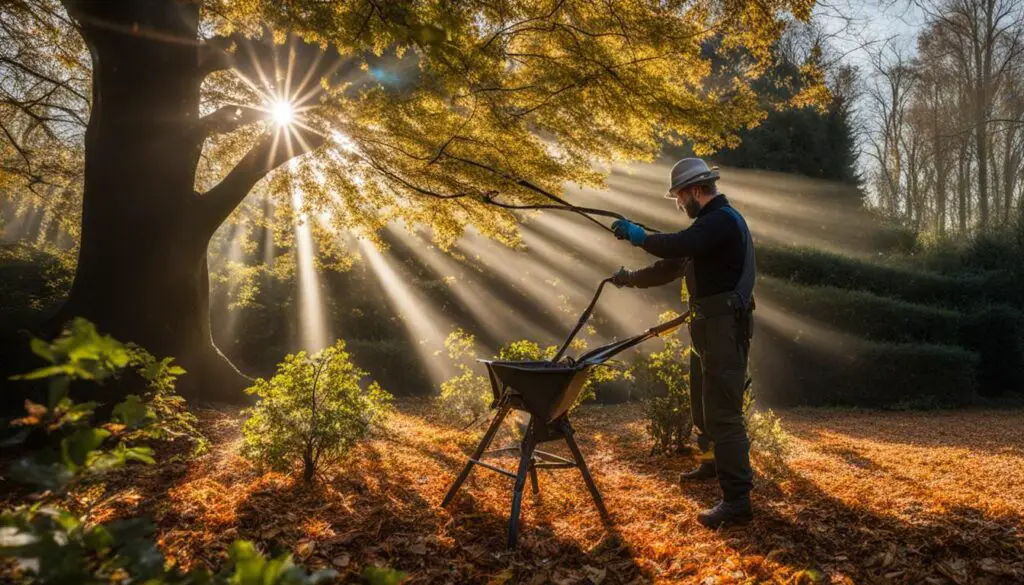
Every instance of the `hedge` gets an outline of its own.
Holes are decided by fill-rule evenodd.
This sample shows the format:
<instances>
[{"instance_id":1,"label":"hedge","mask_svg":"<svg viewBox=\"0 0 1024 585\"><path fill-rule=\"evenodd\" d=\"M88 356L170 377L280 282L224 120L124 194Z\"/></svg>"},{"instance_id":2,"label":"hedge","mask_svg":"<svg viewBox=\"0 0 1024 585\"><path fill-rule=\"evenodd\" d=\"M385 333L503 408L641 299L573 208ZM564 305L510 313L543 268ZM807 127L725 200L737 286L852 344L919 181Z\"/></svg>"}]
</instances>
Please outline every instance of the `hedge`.
<instances>
[{"instance_id":1,"label":"hedge","mask_svg":"<svg viewBox=\"0 0 1024 585\"><path fill-rule=\"evenodd\" d=\"M891 297L917 304L936 305L952 308L973 306L986 298L986 278L978 275L967 275L960 277L951 277L938 274L882 265L812 249L791 247L762 246L757 249L757 266L760 273L811 286L830 286L844 289L866 291L877 295Z\"/></svg>"},{"instance_id":2,"label":"hedge","mask_svg":"<svg viewBox=\"0 0 1024 585\"><path fill-rule=\"evenodd\" d=\"M876 343L853 338L838 348L827 348L813 339L796 340L761 326L754 338L751 359L751 372L759 391L759 399L776 406L810 405L855 406L884 408L907 407L959 406L975 402L978 392L976 373L979 359L976 353L959 347L925 344Z\"/></svg>"},{"instance_id":3,"label":"hedge","mask_svg":"<svg viewBox=\"0 0 1024 585\"><path fill-rule=\"evenodd\" d=\"M1024 314L1014 308L1003 305L994 305L982 308L964 316L961 320L960 345L976 351L980 357L978 373L979 392L985 396L997 396L1007 393L1024 393Z\"/></svg>"},{"instance_id":4,"label":"hedge","mask_svg":"<svg viewBox=\"0 0 1024 585\"><path fill-rule=\"evenodd\" d=\"M757 283L757 297L764 305L768 303L859 337L874 341L903 342L915 342L948 345L956 345L959 341L961 314L952 310L906 302L861 291L854 291L833 287L805 286L771 277L761 277Z\"/></svg>"}]
</instances>

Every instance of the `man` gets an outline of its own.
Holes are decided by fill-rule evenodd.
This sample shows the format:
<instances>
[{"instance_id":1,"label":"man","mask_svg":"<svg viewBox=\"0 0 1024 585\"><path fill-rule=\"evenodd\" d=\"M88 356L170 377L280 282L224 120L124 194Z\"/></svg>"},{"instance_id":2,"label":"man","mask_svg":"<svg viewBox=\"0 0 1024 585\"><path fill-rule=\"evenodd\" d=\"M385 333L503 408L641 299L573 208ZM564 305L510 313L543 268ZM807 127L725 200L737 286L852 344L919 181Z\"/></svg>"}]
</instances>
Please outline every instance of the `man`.
<instances>
[{"instance_id":1,"label":"man","mask_svg":"<svg viewBox=\"0 0 1024 585\"><path fill-rule=\"evenodd\" d=\"M690 369L692 418L698 430L698 444L702 452L701 464L697 469L681 475L681 482L717 478L724 495L718 506L698 514L698 522L710 528L747 523L753 518L749 495L752 485L752 473L749 458L749 445L742 412L749 344L752 333L753 292L755 267L752 239L744 219L717 190L718 173L699 158L684 158L672 168L668 198L674 198L678 208L695 221L688 227L676 233L650 234L628 220L618 220L612 225L615 235L662 259L649 267L634 271L619 270L611 280L615 285L644 288L663 285L683 276L690 299L691 320L690 333L694 351L691 355Z\"/></svg>"}]
</instances>

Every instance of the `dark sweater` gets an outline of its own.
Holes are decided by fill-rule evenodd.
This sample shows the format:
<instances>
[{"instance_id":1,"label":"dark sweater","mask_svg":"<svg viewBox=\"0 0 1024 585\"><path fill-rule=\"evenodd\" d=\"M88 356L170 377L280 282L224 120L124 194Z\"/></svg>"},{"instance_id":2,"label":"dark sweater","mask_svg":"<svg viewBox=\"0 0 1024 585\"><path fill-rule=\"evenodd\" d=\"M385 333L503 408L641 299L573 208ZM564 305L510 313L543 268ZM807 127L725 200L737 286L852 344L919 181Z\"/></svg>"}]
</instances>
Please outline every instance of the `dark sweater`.
<instances>
[{"instance_id":1,"label":"dark sweater","mask_svg":"<svg viewBox=\"0 0 1024 585\"><path fill-rule=\"evenodd\" d=\"M703 297L734 290L742 272L746 248L742 229L734 217L723 208L731 205L724 195L719 195L707 203L690 226L678 232L662 234L648 234L642 248L647 252L662 259L652 265L634 272L630 283L637 287L644 288L663 285L683 276L687 259L693 259L693 282L687 282L689 294L695 297Z\"/></svg>"}]
</instances>

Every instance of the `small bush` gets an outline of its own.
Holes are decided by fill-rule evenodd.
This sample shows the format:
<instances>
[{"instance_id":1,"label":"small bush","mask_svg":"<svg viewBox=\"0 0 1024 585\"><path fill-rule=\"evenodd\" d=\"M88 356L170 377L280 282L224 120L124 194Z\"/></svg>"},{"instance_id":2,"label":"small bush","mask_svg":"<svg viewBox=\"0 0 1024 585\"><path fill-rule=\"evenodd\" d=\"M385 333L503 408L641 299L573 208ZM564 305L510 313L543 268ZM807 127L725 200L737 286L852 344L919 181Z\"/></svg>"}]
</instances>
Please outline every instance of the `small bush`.
<instances>
[{"instance_id":1,"label":"small bush","mask_svg":"<svg viewBox=\"0 0 1024 585\"><path fill-rule=\"evenodd\" d=\"M689 347L684 345L676 333L663 338L665 345L663 351L640 355L629 370L635 392L642 402L648 432L654 441L651 453L666 452L679 452L685 450L693 429L690 401L689 370ZM665 313L658 319L663 322L676 317L675 313Z\"/></svg>"},{"instance_id":2,"label":"small bush","mask_svg":"<svg viewBox=\"0 0 1024 585\"><path fill-rule=\"evenodd\" d=\"M765 470L770 474L782 473L786 466L786 460L791 450L791 441L789 436L783 428L780 419L771 409L763 410L757 408L752 387L744 394L743 411L745 425L752 452L758 456L765 465Z\"/></svg>"},{"instance_id":3,"label":"small bush","mask_svg":"<svg viewBox=\"0 0 1024 585\"><path fill-rule=\"evenodd\" d=\"M475 337L458 328L446 337L445 345L449 356L461 373L457 376L442 383L440 395L434 400L443 419L453 424L470 425L485 416L493 401L491 386L487 378L477 373L483 371L483 366L476 362L476 352L474 348Z\"/></svg>"},{"instance_id":4,"label":"small bush","mask_svg":"<svg viewBox=\"0 0 1024 585\"><path fill-rule=\"evenodd\" d=\"M770 277L758 279L757 288L758 299L830 326L837 330L873 341L912 342L952 345L958 344L961 313L947 309L915 304L866 292L819 286L805 286Z\"/></svg>"},{"instance_id":5,"label":"small bush","mask_svg":"<svg viewBox=\"0 0 1024 585\"><path fill-rule=\"evenodd\" d=\"M338 461L381 420L389 408L391 396L373 382L364 390L359 383L366 374L351 364L343 339L311 356L304 352L288 355L270 380L258 379L246 392L257 396L259 400L256 405L244 412L248 417L243 426L244 440L242 454L252 460L276 470L289 471L301 460L304 480L310 482L322 466Z\"/></svg>"}]
</instances>

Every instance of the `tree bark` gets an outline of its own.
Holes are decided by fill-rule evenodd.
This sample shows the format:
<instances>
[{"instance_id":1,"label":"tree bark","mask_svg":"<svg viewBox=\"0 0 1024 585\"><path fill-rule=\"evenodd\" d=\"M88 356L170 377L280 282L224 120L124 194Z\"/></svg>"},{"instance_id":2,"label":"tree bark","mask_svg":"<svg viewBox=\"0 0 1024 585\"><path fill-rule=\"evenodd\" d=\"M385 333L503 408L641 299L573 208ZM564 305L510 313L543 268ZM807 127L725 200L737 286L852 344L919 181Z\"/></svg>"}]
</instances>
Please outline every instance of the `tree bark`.
<instances>
[{"instance_id":1,"label":"tree bark","mask_svg":"<svg viewBox=\"0 0 1024 585\"><path fill-rule=\"evenodd\" d=\"M129 2L96 2L65 0L70 14L75 18L90 49L93 64L92 107L85 139L86 151L80 252L74 281L67 302L54 319L59 324L74 316L89 318L103 332L140 345L158 357L173 357L189 372L179 380L179 390L189 399L240 400L247 381L221 354L212 341L209 322L209 286L206 252L212 231L200 212L201 202L194 190L195 172L203 140L196 132L202 76L198 64L198 3L176 0L133 0Z\"/></svg>"}]
</instances>

